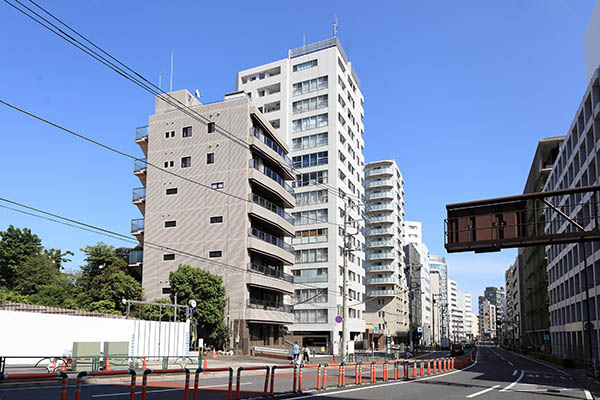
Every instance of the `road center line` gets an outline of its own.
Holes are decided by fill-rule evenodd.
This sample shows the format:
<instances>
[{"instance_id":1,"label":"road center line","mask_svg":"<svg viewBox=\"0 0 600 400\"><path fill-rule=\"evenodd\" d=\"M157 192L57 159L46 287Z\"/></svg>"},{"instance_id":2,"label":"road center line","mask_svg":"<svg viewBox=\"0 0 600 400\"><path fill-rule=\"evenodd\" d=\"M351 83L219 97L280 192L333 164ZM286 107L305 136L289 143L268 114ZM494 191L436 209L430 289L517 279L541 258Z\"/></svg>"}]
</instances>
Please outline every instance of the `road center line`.
<instances>
[{"instance_id":1,"label":"road center line","mask_svg":"<svg viewBox=\"0 0 600 400\"><path fill-rule=\"evenodd\" d=\"M509 363L511 366L515 366L514 365L512 362L508 361L508 365Z\"/></svg>"},{"instance_id":2,"label":"road center line","mask_svg":"<svg viewBox=\"0 0 600 400\"><path fill-rule=\"evenodd\" d=\"M495 385L491 387L480 391L467 396L465 397L468 398L472 398L477 396L488 392L500 387L500 385Z\"/></svg>"},{"instance_id":3,"label":"road center line","mask_svg":"<svg viewBox=\"0 0 600 400\"><path fill-rule=\"evenodd\" d=\"M593 396L591 394L589 390L584 390L585 395L587 400L593 400Z\"/></svg>"},{"instance_id":4,"label":"road center line","mask_svg":"<svg viewBox=\"0 0 600 400\"><path fill-rule=\"evenodd\" d=\"M518 370L515 369L512 375L513 376L517 375L518 371Z\"/></svg>"},{"instance_id":5,"label":"road center line","mask_svg":"<svg viewBox=\"0 0 600 400\"><path fill-rule=\"evenodd\" d=\"M506 387L504 389L500 390L500 392L504 392L508 391L514 386L524 377L525 373L524 369L523 371L522 369L521 372L520 376L516 380Z\"/></svg>"}]
</instances>

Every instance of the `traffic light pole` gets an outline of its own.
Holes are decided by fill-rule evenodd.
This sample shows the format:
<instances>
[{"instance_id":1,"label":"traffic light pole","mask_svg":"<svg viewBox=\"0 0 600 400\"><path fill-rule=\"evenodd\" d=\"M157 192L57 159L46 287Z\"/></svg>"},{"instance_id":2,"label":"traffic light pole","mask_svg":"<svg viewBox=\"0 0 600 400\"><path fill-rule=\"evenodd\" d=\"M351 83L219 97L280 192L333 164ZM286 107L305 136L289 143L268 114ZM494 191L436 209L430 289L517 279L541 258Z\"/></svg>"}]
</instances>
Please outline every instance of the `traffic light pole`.
<instances>
[{"instance_id":1,"label":"traffic light pole","mask_svg":"<svg viewBox=\"0 0 600 400\"><path fill-rule=\"evenodd\" d=\"M347 339L348 341L347 322L348 307L347 300L347 261L349 249L347 237L348 209L347 201L345 201L344 206L344 214L343 237L343 300L342 323L342 362L347 362Z\"/></svg>"}]
</instances>

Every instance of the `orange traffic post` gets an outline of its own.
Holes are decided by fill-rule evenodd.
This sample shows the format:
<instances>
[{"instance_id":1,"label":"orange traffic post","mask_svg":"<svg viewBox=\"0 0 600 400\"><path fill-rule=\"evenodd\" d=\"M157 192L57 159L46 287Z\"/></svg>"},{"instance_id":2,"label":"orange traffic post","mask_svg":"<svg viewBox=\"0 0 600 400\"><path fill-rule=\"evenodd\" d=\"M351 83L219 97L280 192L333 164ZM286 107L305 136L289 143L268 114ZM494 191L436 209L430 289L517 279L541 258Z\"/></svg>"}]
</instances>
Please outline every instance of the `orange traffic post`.
<instances>
[{"instance_id":1,"label":"orange traffic post","mask_svg":"<svg viewBox=\"0 0 600 400\"><path fill-rule=\"evenodd\" d=\"M421 365L420 374L422 376L424 376L424 361L421 361Z\"/></svg>"},{"instance_id":2,"label":"orange traffic post","mask_svg":"<svg viewBox=\"0 0 600 400\"><path fill-rule=\"evenodd\" d=\"M417 375L417 365L416 361L413 361L413 377L416 377Z\"/></svg>"},{"instance_id":3,"label":"orange traffic post","mask_svg":"<svg viewBox=\"0 0 600 400\"><path fill-rule=\"evenodd\" d=\"M326 387L327 370L328 364L325 364L323 367L322 383L321 388L321 389L325 389Z\"/></svg>"},{"instance_id":4,"label":"orange traffic post","mask_svg":"<svg viewBox=\"0 0 600 400\"><path fill-rule=\"evenodd\" d=\"M109 358L105 357L105 369L106 371L110 371L111 370L110 365L110 363Z\"/></svg>"},{"instance_id":5,"label":"orange traffic post","mask_svg":"<svg viewBox=\"0 0 600 400\"><path fill-rule=\"evenodd\" d=\"M386 362L383 366L383 381L388 381L388 365Z\"/></svg>"},{"instance_id":6,"label":"orange traffic post","mask_svg":"<svg viewBox=\"0 0 600 400\"><path fill-rule=\"evenodd\" d=\"M427 375L431 375L431 364L430 360L427 360Z\"/></svg>"},{"instance_id":7,"label":"orange traffic post","mask_svg":"<svg viewBox=\"0 0 600 400\"><path fill-rule=\"evenodd\" d=\"M145 369L143 370L147 369L147 361L146 357L143 357L142 369Z\"/></svg>"}]
</instances>

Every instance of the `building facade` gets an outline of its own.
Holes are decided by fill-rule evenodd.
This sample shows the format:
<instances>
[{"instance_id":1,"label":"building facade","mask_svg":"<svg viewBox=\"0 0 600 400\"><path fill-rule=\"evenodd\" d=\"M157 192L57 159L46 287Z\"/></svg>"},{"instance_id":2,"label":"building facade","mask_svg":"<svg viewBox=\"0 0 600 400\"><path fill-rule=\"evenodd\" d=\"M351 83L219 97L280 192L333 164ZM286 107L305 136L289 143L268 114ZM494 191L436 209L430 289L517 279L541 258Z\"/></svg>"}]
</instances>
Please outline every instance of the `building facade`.
<instances>
[{"instance_id":1,"label":"building facade","mask_svg":"<svg viewBox=\"0 0 600 400\"><path fill-rule=\"evenodd\" d=\"M480 338L486 340L491 340L496 339L497 335L497 324L496 326L497 319L496 312L497 310L495 305L488 299L483 296L479 296L479 330Z\"/></svg>"},{"instance_id":2,"label":"building facade","mask_svg":"<svg viewBox=\"0 0 600 400\"><path fill-rule=\"evenodd\" d=\"M599 359L598 348L600 323L597 304L600 304L600 271L598 264L600 257L600 246L598 241L584 245L579 243L560 245L546 246L550 320L550 332L553 354L585 361L590 358ZM600 70L596 69L583 96L565 140L561 143L558 154L544 186L544 191L599 184L598 167L600 156L598 141L600 137ZM597 229L589 211L580 205L575 205L565 208L565 202L578 203L590 201L591 193L585 193L578 202L564 196L558 200L558 204L572 218L576 218L585 229ZM551 212L546 224L553 223L556 227L556 221L559 217L561 221L558 232L568 232L575 229L555 212ZM591 351L584 325L587 323L588 303L592 333Z\"/></svg>"},{"instance_id":3,"label":"building facade","mask_svg":"<svg viewBox=\"0 0 600 400\"><path fill-rule=\"evenodd\" d=\"M520 295L519 272L519 257L517 257L512 265L506 270L505 274L506 296L505 323L507 330L505 333L505 344L515 348L520 347L521 343L521 314Z\"/></svg>"},{"instance_id":4,"label":"building facade","mask_svg":"<svg viewBox=\"0 0 600 400\"><path fill-rule=\"evenodd\" d=\"M349 245L353 249L348 256L348 294L349 312L347 320L349 339L361 340L365 327L364 317L366 296L365 285L363 220L362 215L364 151L363 98L358 77L338 39L333 38L289 50L287 58L238 72L236 79L236 89L246 93L264 114L268 121L290 145L295 177L294 185L296 201L294 246L297 253L293 269L295 298L299 304L294 307L295 320L289 331L302 337L302 342L319 352L323 349L327 353L340 354L342 326L334 318L342 313L344 240L343 227L346 212L351 223L347 228L352 235ZM320 292L319 296L312 296L316 286Z\"/></svg>"},{"instance_id":5,"label":"building facade","mask_svg":"<svg viewBox=\"0 0 600 400\"><path fill-rule=\"evenodd\" d=\"M444 257L430 254L429 259L430 278L432 282L432 295L438 307L437 313L439 317L439 323L435 322L438 328L438 333L434 332L434 342L439 343L440 338L449 338L450 311L449 308L448 281L448 276L447 265ZM433 290L433 276L435 275L437 279L436 291Z\"/></svg>"},{"instance_id":6,"label":"building facade","mask_svg":"<svg viewBox=\"0 0 600 400\"><path fill-rule=\"evenodd\" d=\"M134 190L133 201L144 217L132 221L132 233L144 247L141 253L132 252L130 264L143 264L143 287L148 300L170 295L169 273L177 269L180 264L187 264L222 276L228 299L228 322L241 352L248 354L252 345L283 345L283 326L294 322L294 315L289 304L293 289L290 267L294 262L293 247L286 242L295 234L294 220L285 210L295 205L294 193L289 183L294 177L288 156L289 147L263 115L244 93L227 94L224 101L203 105L185 89L168 94L187 108L188 112L183 112L169 104L160 96L156 98L155 113L149 117L149 125L136 130L136 140L146 157L145 161L135 161L134 172L143 186Z\"/></svg>"}]
</instances>

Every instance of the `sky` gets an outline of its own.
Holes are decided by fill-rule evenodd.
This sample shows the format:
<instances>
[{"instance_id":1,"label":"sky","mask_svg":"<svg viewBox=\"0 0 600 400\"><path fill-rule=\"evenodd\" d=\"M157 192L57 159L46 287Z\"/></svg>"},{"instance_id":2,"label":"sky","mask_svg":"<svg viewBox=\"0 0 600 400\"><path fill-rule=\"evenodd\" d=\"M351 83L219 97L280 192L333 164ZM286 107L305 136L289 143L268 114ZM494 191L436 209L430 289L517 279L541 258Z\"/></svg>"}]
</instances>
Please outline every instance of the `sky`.
<instances>
[{"instance_id":1,"label":"sky","mask_svg":"<svg viewBox=\"0 0 600 400\"><path fill-rule=\"evenodd\" d=\"M235 89L235 72L286 57L288 49L302 45L331 37L333 16L339 17L338 36L360 80L365 100L365 160L396 159L405 179L406 220L422 221L424 240L432 254L446 255L450 277L476 300L486 286L503 285L505 269L514 261L516 251L477 255L470 253L447 255L443 246L443 225L446 204L522 193L538 140L567 133L586 86L582 37L593 8L594 0L416 1L365 2L353 1L304 1L291 4L283 1L241 2L197 2L117 1L108 0L79 2L38 0L41 5L156 84L158 74L164 70L163 89L168 89L170 53L174 52L173 89L199 90L205 102L216 101ZM145 125L154 109L153 96L90 58L7 5L0 3L0 99L131 154L142 154L134 139L134 127ZM133 161L98 148L0 105L0 122L2 126L0 196L105 228L128 234L131 220L141 215L131 202L131 189L141 185L132 173ZM101 241L121 247L130 244L0 208L0 231L11 225L31 228L47 246L76 252L68 268L75 269L84 262L81 248Z\"/></svg>"}]
</instances>

